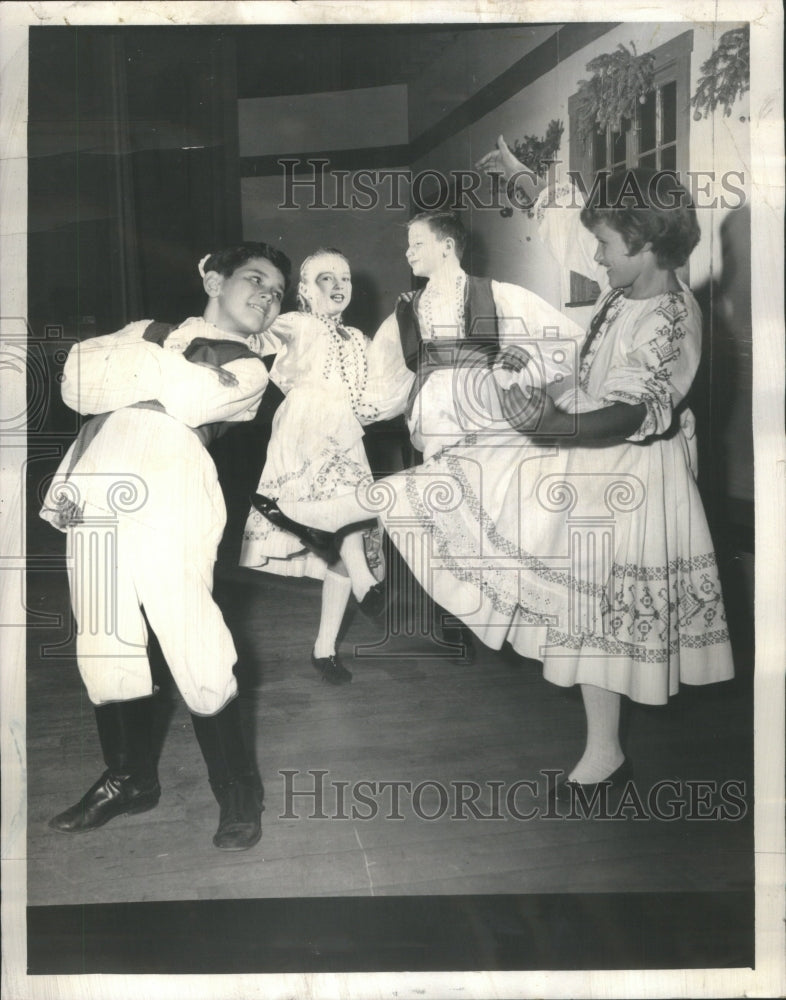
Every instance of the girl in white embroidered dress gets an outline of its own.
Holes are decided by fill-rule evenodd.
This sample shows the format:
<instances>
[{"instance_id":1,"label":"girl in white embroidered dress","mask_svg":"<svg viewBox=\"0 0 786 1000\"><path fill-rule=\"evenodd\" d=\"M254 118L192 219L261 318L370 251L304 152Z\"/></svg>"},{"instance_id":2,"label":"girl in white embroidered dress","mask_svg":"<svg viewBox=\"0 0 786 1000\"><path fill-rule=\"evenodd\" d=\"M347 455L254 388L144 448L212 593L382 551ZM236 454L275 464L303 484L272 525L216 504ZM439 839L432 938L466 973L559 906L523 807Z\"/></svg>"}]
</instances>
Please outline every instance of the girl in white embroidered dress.
<instances>
[{"instance_id":1,"label":"girl in white embroidered dress","mask_svg":"<svg viewBox=\"0 0 786 1000\"><path fill-rule=\"evenodd\" d=\"M270 331L282 344L271 371L271 378L287 396L275 415L264 468L259 482L259 493L286 502L295 510L300 502L327 499L353 490L371 475L363 444L363 426L376 420L378 409L367 400L367 338L360 330L342 325L342 314L352 300L351 266L343 254L333 249L319 249L301 264L297 311L280 316ZM340 544L340 560L329 566L322 557L306 549L294 535L272 524L252 507L247 520L240 557L243 566L286 576L308 576L323 580L321 618L311 661L325 680L336 684L348 682L352 675L337 659L336 642L351 591L359 602L379 583L368 562L381 577L381 550L377 526L348 533Z\"/></svg>"},{"instance_id":2,"label":"girl in white embroidered dress","mask_svg":"<svg viewBox=\"0 0 786 1000\"><path fill-rule=\"evenodd\" d=\"M380 481L394 500L379 514L395 543L398 524L418 542L401 551L415 576L441 606L464 621L489 647L500 648L507 640L519 654L542 661L545 678L561 686L580 685L587 719L586 748L557 795L569 799L578 785L588 796L598 783L623 784L631 771L618 737L621 695L646 704L664 704L682 683L701 685L731 679L733 664L715 553L695 480L694 420L683 402L697 371L701 345L701 315L691 291L674 275L699 241L699 230L689 193L664 175L654 202L651 172L636 170L608 182L607 207L547 209L542 232L561 263L601 279L608 289L599 300L572 377L526 397L517 385L500 392L502 409L513 432L450 446L417 469ZM354 520L364 507L349 497L341 506L312 504L299 509L304 524L329 531ZM504 147L480 163L508 176L524 169ZM633 206L618 198L626 176L633 178ZM580 268L578 249L588 238L598 249L581 254L590 269Z\"/></svg>"}]
</instances>

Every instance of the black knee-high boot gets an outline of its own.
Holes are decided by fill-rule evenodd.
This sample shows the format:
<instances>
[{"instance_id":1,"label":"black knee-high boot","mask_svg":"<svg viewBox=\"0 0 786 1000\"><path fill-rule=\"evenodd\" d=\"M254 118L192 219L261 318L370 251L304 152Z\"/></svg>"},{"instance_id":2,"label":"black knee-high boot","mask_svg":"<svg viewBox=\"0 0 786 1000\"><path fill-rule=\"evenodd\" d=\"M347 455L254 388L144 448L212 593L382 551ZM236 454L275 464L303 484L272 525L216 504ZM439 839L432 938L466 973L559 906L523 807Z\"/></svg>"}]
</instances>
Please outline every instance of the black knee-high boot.
<instances>
[{"instance_id":1,"label":"black knee-high boot","mask_svg":"<svg viewBox=\"0 0 786 1000\"><path fill-rule=\"evenodd\" d=\"M160 788L152 752L153 697L94 706L99 738L107 769L78 803L51 819L48 826L57 831L70 833L85 832L98 828L119 815L143 812L156 807L160 797Z\"/></svg>"},{"instance_id":2,"label":"black knee-high boot","mask_svg":"<svg viewBox=\"0 0 786 1000\"><path fill-rule=\"evenodd\" d=\"M214 716L192 716L195 734L207 766L210 785L220 807L219 825L213 840L214 846L226 850L245 850L256 844L261 837L261 820L263 788L255 766L243 740L238 700L234 699Z\"/></svg>"}]
</instances>

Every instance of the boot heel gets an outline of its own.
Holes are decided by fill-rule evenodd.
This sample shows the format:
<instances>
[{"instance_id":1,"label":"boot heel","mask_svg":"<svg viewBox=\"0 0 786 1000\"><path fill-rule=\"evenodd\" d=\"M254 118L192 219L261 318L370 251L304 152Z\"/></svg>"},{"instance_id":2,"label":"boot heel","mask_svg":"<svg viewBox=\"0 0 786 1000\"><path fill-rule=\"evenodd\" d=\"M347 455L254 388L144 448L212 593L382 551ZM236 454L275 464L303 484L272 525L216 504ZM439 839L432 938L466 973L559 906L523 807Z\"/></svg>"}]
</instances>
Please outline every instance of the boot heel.
<instances>
[{"instance_id":1,"label":"boot heel","mask_svg":"<svg viewBox=\"0 0 786 1000\"><path fill-rule=\"evenodd\" d=\"M117 776L108 771L102 775L81 800L69 809L52 818L48 824L51 829L61 833L82 833L97 829L119 816L148 811L157 806L160 796L160 785L150 789L140 795L136 793L133 776Z\"/></svg>"},{"instance_id":2,"label":"boot heel","mask_svg":"<svg viewBox=\"0 0 786 1000\"><path fill-rule=\"evenodd\" d=\"M146 799L135 803L127 810L127 814L137 814L149 811L153 809L158 805L160 797L160 793L153 798Z\"/></svg>"},{"instance_id":3,"label":"boot heel","mask_svg":"<svg viewBox=\"0 0 786 1000\"><path fill-rule=\"evenodd\" d=\"M339 560L339 555L336 539L336 534L319 529L304 525L290 518L281 511L276 501L259 493L254 493L250 499L251 505L267 520L276 527L292 534L308 549L331 565L335 564Z\"/></svg>"}]
</instances>

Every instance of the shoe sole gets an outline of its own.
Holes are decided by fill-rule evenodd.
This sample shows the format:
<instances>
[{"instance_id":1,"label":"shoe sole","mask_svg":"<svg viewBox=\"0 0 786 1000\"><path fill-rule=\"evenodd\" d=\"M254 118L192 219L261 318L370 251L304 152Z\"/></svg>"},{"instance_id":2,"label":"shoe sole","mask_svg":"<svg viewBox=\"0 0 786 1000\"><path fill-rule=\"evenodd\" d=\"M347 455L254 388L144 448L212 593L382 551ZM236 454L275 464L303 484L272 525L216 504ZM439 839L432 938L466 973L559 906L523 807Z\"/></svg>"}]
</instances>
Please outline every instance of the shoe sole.
<instances>
[{"instance_id":1,"label":"shoe sole","mask_svg":"<svg viewBox=\"0 0 786 1000\"><path fill-rule=\"evenodd\" d=\"M241 852L249 849L256 845L261 840L262 832L260 828L258 835L251 841L241 846L225 846L216 842L216 837L213 838L213 844L217 849L229 852Z\"/></svg>"},{"instance_id":2,"label":"shoe sole","mask_svg":"<svg viewBox=\"0 0 786 1000\"><path fill-rule=\"evenodd\" d=\"M76 827L71 829L60 827L54 824L54 820L50 820L47 827L55 832L70 835L84 833L89 833L102 827L113 820L122 816L140 814L152 810L159 804L160 796L153 801L149 801L135 804L126 809L111 815L100 821L89 826Z\"/></svg>"},{"instance_id":3,"label":"shoe sole","mask_svg":"<svg viewBox=\"0 0 786 1000\"><path fill-rule=\"evenodd\" d=\"M339 673L332 673L329 668L324 668L319 665L320 659L315 659L312 653L312 666L319 675L322 681L333 686L339 686L348 683L352 681L353 674L341 665L338 666ZM322 658L323 661L327 659L329 663L329 658Z\"/></svg>"},{"instance_id":4,"label":"shoe sole","mask_svg":"<svg viewBox=\"0 0 786 1000\"><path fill-rule=\"evenodd\" d=\"M353 677L329 677L320 672L321 681L332 686L342 686L351 683Z\"/></svg>"}]
</instances>

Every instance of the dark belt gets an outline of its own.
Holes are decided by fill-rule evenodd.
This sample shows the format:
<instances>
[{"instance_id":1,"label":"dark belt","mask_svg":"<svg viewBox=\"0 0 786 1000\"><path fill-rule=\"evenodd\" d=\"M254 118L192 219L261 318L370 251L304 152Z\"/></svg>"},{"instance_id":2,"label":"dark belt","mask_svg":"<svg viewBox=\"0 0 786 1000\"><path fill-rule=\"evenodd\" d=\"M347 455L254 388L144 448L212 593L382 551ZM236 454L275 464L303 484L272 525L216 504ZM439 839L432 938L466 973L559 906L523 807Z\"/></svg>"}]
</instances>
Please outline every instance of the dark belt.
<instances>
[{"instance_id":1,"label":"dark belt","mask_svg":"<svg viewBox=\"0 0 786 1000\"><path fill-rule=\"evenodd\" d=\"M490 367L496 357L499 347L497 339L476 337L467 339L444 339L421 341L418 357L418 365L414 380L408 396L405 411L408 420L411 416L415 399L433 373L439 370L458 368L470 361L478 363L482 362L484 367Z\"/></svg>"}]
</instances>

